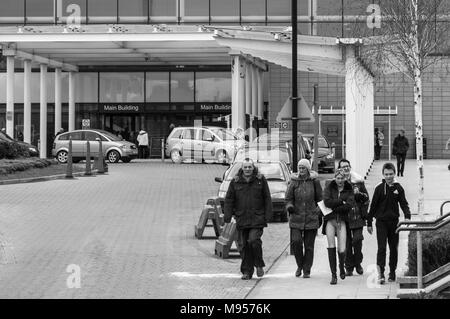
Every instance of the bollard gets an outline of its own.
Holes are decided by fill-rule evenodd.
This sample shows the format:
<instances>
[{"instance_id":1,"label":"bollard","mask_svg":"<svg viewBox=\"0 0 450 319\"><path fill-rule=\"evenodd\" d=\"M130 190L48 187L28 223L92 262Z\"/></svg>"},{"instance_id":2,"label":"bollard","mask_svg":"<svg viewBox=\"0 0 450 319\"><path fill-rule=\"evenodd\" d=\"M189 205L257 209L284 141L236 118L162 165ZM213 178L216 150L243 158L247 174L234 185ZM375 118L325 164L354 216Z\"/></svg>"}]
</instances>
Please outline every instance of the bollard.
<instances>
[{"instance_id":1,"label":"bollard","mask_svg":"<svg viewBox=\"0 0 450 319\"><path fill-rule=\"evenodd\" d=\"M209 205L215 207L215 208L217 215L219 226L222 228L224 225L224 216L222 208L219 197L212 197L214 198L209 198L207 201L207 205Z\"/></svg>"},{"instance_id":2,"label":"bollard","mask_svg":"<svg viewBox=\"0 0 450 319\"><path fill-rule=\"evenodd\" d=\"M237 241L237 236L236 223L234 219L229 223L225 223L222 233L215 243L215 255L216 255L224 259L230 257L230 252L234 252L238 251L239 247ZM230 248L234 242L237 248L237 249Z\"/></svg>"},{"instance_id":3,"label":"bollard","mask_svg":"<svg viewBox=\"0 0 450 319\"><path fill-rule=\"evenodd\" d=\"M165 159L165 149L164 142L164 138L162 138L161 143L161 159L163 163Z\"/></svg>"},{"instance_id":4,"label":"bollard","mask_svg":"<svg viewBox=\"0 0 450 319\"><path fill-rule=\"evenodd\" d=\"M194 227L195 237L199 239L206 238L203 235L206 226L211 226L214 228L215 236L211 237L213 238L218 238L219 236L221 231L217 211L214 206L209 205L205 205L200 216L198 224ZM211 220L212 224L212 225L207 224L208 220Z\"/></svg>"},{"instance_id":5,"label":"bollard","mask_svg":"<svg viewBox=\"0 0 450 319\"><path fill-rule=\"evenodd\" d=\"M72 140L70 136L69 138L68 156L67 162L66 177L67 178L73 178L73 169L72 164L73 166L72 155Z\"/></svg>"},{"instance_id":6,"label":"bollard","mask_svg":"<svg viewBox=\"0 0 450 319\"><path fill-rule=\"evenodd\" d=\"M91 167L91 162L90 147L90 143L91 142L87 141L86 148L86 161L85 176L92 176Z\"/></svg>"},{"instance_id":7,"label":"bollard","mask_svg":"<svg viewBox=\"0 0 450 319\"><path fill-rule=\"evenodd\" d=\"M103 155L102 142L100 138L96 138L96 139L99 143L98 165L97 168L98 169L97 173L100 174L104 174L105 172L105 165Z\"/></svg>"}]
</instances>

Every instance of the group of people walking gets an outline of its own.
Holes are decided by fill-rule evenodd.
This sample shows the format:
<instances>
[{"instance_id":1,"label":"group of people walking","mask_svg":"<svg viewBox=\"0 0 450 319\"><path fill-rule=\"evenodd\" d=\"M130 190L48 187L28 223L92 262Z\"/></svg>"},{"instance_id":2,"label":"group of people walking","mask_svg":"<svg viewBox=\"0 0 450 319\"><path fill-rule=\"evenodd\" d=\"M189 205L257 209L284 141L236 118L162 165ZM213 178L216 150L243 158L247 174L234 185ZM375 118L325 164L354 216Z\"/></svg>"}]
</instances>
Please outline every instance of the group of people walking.
<instances>
[{"instance_id":1,"label":"group of people walking","mask_svg":"<svg viewBox=\"0 0 450 319\"><path fill-rule=\"evenodd\" d=\"M372 234L372 219L376 218L378 280L382 285L385 281L386 244L389 244L389 281L396 281L395 273L397 265L397 253L399 237L395 232L399 219L399 204L406 219L410 219L410 211L403 187L395 180L396 169L392 163L385 163L382 168L383 180L376 187L371 202L362 177L351 170L350 162L344 158L340 160L333 180L327 181L323 190L316 172L312 171L310 161L302 158L298 163L298 173L292 176L286 192L286 208L288 212L291 237L291 246L297 266L295 277L310 278L314 257L314 247L317 231L322 225L322 234L326 235L328 244L328 256L331 274L330 285L338 284L337 269L342 280L353 275L354 270L361 276L364 271L362 266L363 256L362 250L363 236L363 228L367 225L367 231ZM268 184L264 176L260 174L251 159L245 159L236 177L231 181L225 198L224 213L224 221L229 222L235 216L238 235L238 244L242 259L241 268L243 281L251 279L255 268L258 278L264 275L264 265L262 246L263 229L272 216L272 204Z\"/></svg>"}]
</instances>

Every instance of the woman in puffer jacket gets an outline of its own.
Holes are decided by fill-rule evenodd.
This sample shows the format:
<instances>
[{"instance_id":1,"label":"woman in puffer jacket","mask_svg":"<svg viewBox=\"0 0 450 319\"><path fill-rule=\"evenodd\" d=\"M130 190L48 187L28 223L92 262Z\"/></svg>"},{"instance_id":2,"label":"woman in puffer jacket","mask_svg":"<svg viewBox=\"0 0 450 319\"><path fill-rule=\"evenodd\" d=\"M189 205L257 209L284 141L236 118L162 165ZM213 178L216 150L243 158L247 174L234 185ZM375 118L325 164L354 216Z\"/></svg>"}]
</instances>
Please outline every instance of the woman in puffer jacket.
<instances>
[{"instance_id":1,"label":"woman in puffer jacket","mask_svg":"<svg viewBox=\"0 0 450 319\"><path fill-rule=\"evenodd\" d=\"M302 159L298 162L298 174L293 174L286 192L286 208L289 214L289 223L291 234L291 245L297 265L295 276L298 277L303 273L303 278L310 278L310 273L313 262L314 252L314 244L317 231L321 223L321 215L316 204L322 200L322 190L317 173L311 170L310 160Z\"/></svg>"},{"instance_id":2,"label":"woman in puffer jacket","mask_svg":"<svg viewBox=\"0 0 450 319\"><path fill-rule=\"evenodd\" d=\"M336 247L335 236L337 236L337 242L339 261L340 278L345 280L345 261L346 239L346 224L348 221L349 212L353 209L355 202L353 188L350 182L346 180L345 172L341 169L337 169L335 173L335 179L330 182L326 183L323 196L324 201L324 205L332 211L324 216L324 223L322 233L326 234L328 243L328 254L332 278L330 284L337 284L337 272Z\"/></svg>"}]
</instances>

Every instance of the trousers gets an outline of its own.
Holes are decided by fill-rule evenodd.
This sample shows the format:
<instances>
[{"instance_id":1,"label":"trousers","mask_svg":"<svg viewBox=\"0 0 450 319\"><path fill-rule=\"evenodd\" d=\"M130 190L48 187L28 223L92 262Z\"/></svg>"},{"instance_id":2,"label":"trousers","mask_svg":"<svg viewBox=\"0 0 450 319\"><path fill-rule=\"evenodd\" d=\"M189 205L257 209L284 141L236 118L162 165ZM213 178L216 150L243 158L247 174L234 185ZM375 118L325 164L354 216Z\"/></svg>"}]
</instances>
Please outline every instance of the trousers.
<instances>
[{"instance_id":1,"label":"trousers","mask_svg":"<svg viewBox=\"0 0 450 319\"><path fill-rule=\"evenodd\" d=\"M252 276L254 272L254 267L264 267L265 265L263 258L262 246L262 242L261 238L263 234L263 228L251 228L247 229L238 230L238 244L240 249L241 261L241 265L240 269L243 274L248 274Z\"/></svg>"}]
</instances>

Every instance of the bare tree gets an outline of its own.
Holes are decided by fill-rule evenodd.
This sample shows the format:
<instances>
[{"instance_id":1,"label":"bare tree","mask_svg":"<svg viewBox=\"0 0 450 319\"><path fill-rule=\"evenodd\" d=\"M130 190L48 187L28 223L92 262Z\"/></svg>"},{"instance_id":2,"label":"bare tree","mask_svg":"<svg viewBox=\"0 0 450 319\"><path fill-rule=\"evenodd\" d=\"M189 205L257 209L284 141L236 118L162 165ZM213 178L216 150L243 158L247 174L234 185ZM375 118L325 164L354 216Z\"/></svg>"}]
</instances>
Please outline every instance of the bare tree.
<instances>
[{"instance_id":1,"label":"bare tree","mask_svg":"<svg viewBox=\"0 0 450 319\"><path fill-rule=\"evenodd\" d=\"M384 0L381 5L382 19L381 28L377 31L378 35L367 39L366 44L361 50L360 58L371 70L376 77L392 72L393 69L404 74L414 82L415 141L416 145L416 157L419 174L418 214L422 216L424 209L424 183L422 105L422 83L424 71L443 57L443 53L447 52L449 48L449 32L450 28L448 0Z\"/></svg>"}]
</instances>

